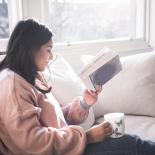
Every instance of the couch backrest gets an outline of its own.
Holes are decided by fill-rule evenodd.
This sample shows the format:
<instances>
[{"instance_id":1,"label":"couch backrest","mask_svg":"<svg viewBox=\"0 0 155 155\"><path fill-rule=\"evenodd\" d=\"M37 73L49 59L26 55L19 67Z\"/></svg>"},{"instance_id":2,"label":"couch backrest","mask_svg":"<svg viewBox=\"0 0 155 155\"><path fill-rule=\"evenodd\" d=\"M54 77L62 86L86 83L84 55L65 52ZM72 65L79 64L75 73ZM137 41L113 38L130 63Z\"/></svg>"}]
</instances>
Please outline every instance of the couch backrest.
<instances>
[{"instance_id":1,"label":"couch backrest","mask_svg":"<svg viewBox=\"0 0 155 155\"><path fill-rule=\"evenodd\" d=\"M111 80L103 86L103 90L99 97L98 103L94 107L94 111L95 117L98 117L107 113L116 112L123 112L126 114L140 115L155 116L155 52L150 52L146 53L143 53L125 57L121 59L123 68L123 70Z\"/></svg>"}]
</instances>

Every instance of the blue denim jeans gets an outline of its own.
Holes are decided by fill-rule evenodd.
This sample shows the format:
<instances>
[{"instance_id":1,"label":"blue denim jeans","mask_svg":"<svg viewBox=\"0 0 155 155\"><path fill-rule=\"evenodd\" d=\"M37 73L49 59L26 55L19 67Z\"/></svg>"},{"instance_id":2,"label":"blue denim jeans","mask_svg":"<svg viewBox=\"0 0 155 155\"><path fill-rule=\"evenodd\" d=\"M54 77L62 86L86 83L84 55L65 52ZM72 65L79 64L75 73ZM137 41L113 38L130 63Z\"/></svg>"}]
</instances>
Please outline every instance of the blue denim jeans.
<instances>
[{"instance_id":1,"label":"blue denim jeans","mask_svg":"<svg viewBox=\"0 0 155 155\"><path fill-rule=\"evenodd\" d=\"M83 155L155 155L155 142L149 141L145 141L141 139L137 136L127 135L122 136L124 137L118 138L109 138L104 141L100 143L88 144L85 151Z\"/></svg>"}]
</instances>

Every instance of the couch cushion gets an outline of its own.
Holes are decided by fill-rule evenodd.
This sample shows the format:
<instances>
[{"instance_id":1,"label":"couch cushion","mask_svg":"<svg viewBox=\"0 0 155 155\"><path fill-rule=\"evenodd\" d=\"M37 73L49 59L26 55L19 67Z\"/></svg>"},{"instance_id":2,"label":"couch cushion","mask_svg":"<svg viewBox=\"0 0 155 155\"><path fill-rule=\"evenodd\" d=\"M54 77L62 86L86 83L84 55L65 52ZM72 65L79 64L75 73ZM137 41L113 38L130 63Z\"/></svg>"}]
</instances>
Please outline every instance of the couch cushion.
<instances>
[{"instance_id":1,"label":"couch cushion","mask_svg":"<svg viewBox=\"0 0 155 155\"><path fill-rule=\"evenodd\" d=\"M45 72L45 77L46 79L52 87L53 93L53 94L58 100L61 104L68 104L74 97L82 95L83 93L84 88L85 88L83 84L70 65L65 59L60 56L62 55L58 55L56 59L53 63L51 63L49 67L51 73L49 73L48 68ZM87 129L92 126L92 125L94 122L94 115L92 107L89 112L89 114L87 120L83 123L80 125L84 128Z\"/></svg>"},{"instance_id":2,"label":"couch cushion","mask_svg":"<svg viewBox=\"0 0 155 155\"><path fill-rule=\"evenodd\" d=\"M141 137L143 139L151 140L155 141L155 117L142 116L126 115L125 118L125 133L128 134L137 135ZM100 123L104 121L104 117L101 117L97 119L95 123L97 124Z\"/></svg>"},{"instance_id":3,"label":"couch cushion","mask_svg":"<svg viewBox=\"0 0 155 155\"><path fill-rule=\"evenodd\" d=\"M123 112L126 114L144 115L151 116L155 116L155 52L149 52L147 53L143 53L131 56L128 56L121 59L123 70L111 80L103 86L103 90L99 97L98 103L93 107L94 111L95 117L98 117L104 114L114 112Z\"/></svg>"}]
</instances>

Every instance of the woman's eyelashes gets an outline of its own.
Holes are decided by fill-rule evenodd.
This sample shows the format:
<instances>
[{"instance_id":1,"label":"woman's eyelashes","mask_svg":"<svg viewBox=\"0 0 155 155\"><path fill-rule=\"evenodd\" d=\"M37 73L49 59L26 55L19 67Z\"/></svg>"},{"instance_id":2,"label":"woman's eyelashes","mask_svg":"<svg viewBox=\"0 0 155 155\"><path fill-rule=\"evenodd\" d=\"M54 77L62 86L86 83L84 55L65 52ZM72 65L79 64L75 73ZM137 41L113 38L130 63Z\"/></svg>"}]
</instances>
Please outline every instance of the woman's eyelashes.
<instances>
[{"instance_id":1,"label":"woman's eyelashes","mask_svg":"<svg viewBox=\"0 0 155 155\"><path fill-rule=\"evenodd\" d=\"M47 48L48 53L52 54L50 53L52 53L52 48Z\"/></svg>"}]
</instances>

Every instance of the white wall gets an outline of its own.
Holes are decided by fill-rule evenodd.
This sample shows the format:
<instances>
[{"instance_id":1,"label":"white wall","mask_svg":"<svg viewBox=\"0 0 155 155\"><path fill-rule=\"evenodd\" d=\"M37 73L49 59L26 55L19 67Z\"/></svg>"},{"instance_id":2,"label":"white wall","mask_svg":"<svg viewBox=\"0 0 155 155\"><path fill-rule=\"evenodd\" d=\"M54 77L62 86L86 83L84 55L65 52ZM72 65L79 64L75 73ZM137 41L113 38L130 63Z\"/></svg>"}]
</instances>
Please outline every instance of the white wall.
<instances>
[{"instance_id":1,"label":"white wall","mask_svg":"<svg viewBox=\"0 0 155 155\"><path fill-rule=\"evenodd\" d=\"M155 16L154 18L155 14L155 0L151 0L151 4L150 7L151 5L150 18L150 43L153 48L155 48Z\"/></svg>"}]
</instances>

